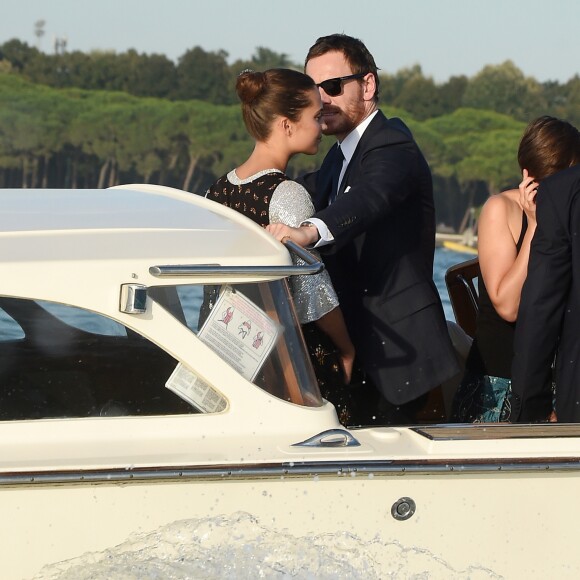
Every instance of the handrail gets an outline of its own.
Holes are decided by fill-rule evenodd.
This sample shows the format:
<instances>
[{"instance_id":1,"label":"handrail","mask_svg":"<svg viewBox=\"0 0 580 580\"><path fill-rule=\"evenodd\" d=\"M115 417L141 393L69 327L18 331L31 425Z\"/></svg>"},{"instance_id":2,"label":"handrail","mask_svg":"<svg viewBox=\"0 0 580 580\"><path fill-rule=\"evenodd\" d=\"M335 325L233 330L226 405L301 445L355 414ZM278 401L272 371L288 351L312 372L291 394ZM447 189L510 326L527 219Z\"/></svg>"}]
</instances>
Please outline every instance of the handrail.
<instances>
[{"instance_id":1,"label":"handrail","mask_svg":"<svg viewBox=\"0 0 580 580\"><path fill-rule=\"evenodd\" d=\"M461 274L457 274L456 278L465 288L467 292L471 304L476 313L479 309L479 305L477 300L473 294L472 288L470 284L466 278Z\"/></svg>"},{"instance_id":2,"label":"handrail","mask_svg":"<svg viewBox=\"0 0 580 580\"><path fill-rule=\"evenodd\" d=\"M218 264L172 265L157 265L149 268L150 274L156 277L189 277L215 275L226 276L255 275L267 277L278 276L289 276L317 274L324 269L324 264L312 254L291 240L285 240L284 244L286 248L307 263L300 265L270 266L222 266Z\"/></svg>"},{"instance_id":3,"label":"handrail","mask_svg":"<svg viewBox=\"0 0 580 580\"><path fill-rule=\"evenodd\" d=\"M478 297L474 284L474 280L480 275L479 258L474 258L450 267L446 272L445 277L445 281L456 321L470 337L475 337L477 315L479 310Z\"/></svg>"}]
</instances>

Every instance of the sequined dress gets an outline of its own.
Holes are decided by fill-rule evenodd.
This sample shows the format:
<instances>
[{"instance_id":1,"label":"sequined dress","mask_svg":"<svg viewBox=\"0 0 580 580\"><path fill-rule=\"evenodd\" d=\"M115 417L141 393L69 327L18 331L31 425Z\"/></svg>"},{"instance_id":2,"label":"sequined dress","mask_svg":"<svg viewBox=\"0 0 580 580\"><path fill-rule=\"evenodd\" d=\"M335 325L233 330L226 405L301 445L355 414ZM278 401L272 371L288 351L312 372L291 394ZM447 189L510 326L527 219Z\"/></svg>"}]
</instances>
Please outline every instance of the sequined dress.
<instances>
[{"instance_id":1,"label":"sequined dress","mask_svg":"<svg viewBox=\"0 0 580 580\"><path fill-rule=\"evenodd\" d=\"M344 424L348 423L352 413L352 401L349 391L344 382L337 349L330 339L314 322L338 306L338 298L329 277L328 272L325 270L319 274L303 276L294 276L290 278L290 286L295 306L322 395L335 405L340 421ZM259 172L245 179L239 179L234 169L220 178L207 190L206 198L216 201L234 209L247 216L263 227L271 222L280 222L295 228L315 213L310 196L304 187L291 180L281 171L274 169L267 169ZM294 263L304 263L298 258L293 256Z\"/></svg>"}]
</instances>

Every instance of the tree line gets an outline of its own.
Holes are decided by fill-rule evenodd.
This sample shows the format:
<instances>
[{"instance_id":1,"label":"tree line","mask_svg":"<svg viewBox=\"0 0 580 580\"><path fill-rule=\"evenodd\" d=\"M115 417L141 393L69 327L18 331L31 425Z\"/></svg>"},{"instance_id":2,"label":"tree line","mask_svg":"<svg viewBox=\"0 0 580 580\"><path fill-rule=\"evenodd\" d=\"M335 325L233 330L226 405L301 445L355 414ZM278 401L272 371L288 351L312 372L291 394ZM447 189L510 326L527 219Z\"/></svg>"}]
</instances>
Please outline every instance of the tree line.
<instances>
[{"instance_id":1,"label":"tree line","mask_svg":"<svg viewBox=\"0 0 580 580\"><path fill-rule=\"evenodd\" d=\"M46 54L16 39L0 44L0 187L106 187L120 183L153 182L202 194L215 178L241 162L250 152L253 144L244 128L234 88L237 74L246 67L261 70L277 66L302 69L283 55L259 46L251 60L228 63L225 51L207 52L198 46L188 51L175 63L163 55L138 54L134 49L124 53L76 51ZM482 203L488 195L520 181L515 152L526 122L542 114L552 114L580 126L580 79L577 75L565 83L539 83L523 73L510 61L485 67L474 77L453 77L440 85L424 75L419 66L380 76L380 108L389 116L401 116L412 129L431 166L434 178L437 220L457 230L469 207ZM333 141L325 139L317 156L300 155L293 159L289 171L291 177L316 168Z\"/></svg>"}]
</instances>

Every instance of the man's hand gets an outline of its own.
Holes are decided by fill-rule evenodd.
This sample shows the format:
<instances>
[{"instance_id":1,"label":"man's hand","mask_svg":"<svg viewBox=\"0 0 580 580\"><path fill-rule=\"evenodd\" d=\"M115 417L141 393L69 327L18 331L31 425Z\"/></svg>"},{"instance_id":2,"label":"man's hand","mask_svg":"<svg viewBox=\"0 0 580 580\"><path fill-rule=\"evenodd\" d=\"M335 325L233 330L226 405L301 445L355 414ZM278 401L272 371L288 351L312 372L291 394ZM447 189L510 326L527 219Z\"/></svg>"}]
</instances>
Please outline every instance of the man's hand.
<instances>
[{"instance_id":1,"label":"man's hand","mask_svg":"<svg viewBox=\"0 0 580 580\"><path fill-rule=\"evenodd\" d=\"M306 225L295 228L279 223L273 223L266 226L266 230L273 236L283 243L286 239L290 239L294 242L303 247L313 246L319 239L318 229L313 225Z\"/></svg>"}]
</instances>

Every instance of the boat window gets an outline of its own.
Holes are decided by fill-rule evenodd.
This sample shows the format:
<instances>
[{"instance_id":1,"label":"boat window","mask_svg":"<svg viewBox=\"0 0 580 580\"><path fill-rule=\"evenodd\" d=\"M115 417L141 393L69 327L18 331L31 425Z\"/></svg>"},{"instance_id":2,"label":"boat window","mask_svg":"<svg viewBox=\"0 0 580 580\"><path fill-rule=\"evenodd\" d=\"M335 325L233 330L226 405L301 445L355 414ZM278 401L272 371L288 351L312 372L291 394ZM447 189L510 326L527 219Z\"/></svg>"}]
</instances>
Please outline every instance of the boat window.
<instances>
[{"instance_id":1,"label":"boat window","mask_svg":"<svg viewBox=\"0 0 580 580\"><path fill-rule=\"evenodd\" d=\"M204 342L246 378L264 390L284 400L307 406L320 406L323 402L310 361L286 281L281 280L263 283L209 285L185 285L149 288L149 295L190 328ZM264 351L263 359L258 355Z\"/></svg>"},{"instance_id":2,"label":"boat window","mask_svg":"<svg viewBox=\"0 0 580 580\"><path fill-rule=\"evenodd\" d=\"M90 311L66 305L44 301L36 301L38 305L63 322L72 327L95 334L101 334L111 336L126 336L126 330L124 326L117 322Z\"/></svg>"},{"instance_id":3,"label":"boat window","mask_svg":"<svg viewBox=\"0 0 580 580\"><path fill-rule=\"evenodd\" d=\"M0 297L0 307L3 313L0 317L0 421L42 418L184 414L197 413L197 410L164 385L179 363L174 358L149 340L120 324L100 315L64 305L5 297Z\"/></svg>"},{"instance_id":4,"label":"boat window","mask_svg":"<svg viewBox=\"0 0 580 580\"><path fill-rule=\"evenodd\" d=\"M0 341L7 341L24 338L24 333L22 329L18 323L8 314L0 307Z\"/></svg>"}]
</instances>

